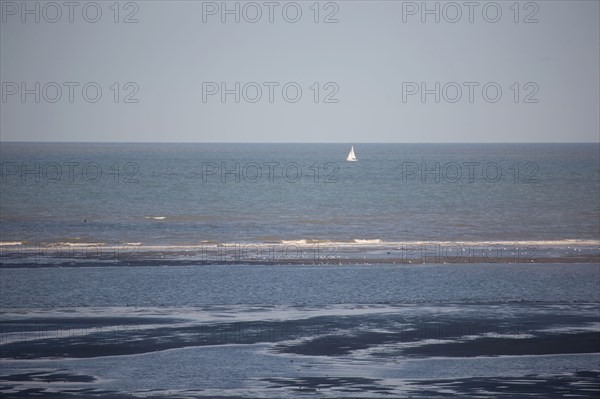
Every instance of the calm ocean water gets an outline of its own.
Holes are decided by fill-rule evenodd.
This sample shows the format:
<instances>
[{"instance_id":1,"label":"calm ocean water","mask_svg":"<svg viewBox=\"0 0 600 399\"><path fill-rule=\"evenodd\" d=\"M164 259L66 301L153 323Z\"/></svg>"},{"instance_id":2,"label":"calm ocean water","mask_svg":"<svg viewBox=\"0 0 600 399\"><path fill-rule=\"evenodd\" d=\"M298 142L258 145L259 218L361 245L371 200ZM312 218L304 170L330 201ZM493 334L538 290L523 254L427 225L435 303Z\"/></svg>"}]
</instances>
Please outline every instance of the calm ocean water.
<instances>
[{"instance_id":1,"label":"calm ocean water","mask_svg":"<svg viewBox=\"0 0 600 399\"><path fill-rule=\"evenodd\" d=\"M271 304L275 305L376 304L470 303L551 302L600 302L599 280L600 268L594 264L516 264L470 265L369 265L351 265L342 267L294 265L276 265L272 266L224 265L196 267L131 267L125 266L86 268L46 268L0 269L1 287L0 307L6 311L16 308L42 308L99 307L113 308L122 306L153 307L195 307L209 305Z\"/></svg>"},{"instance_id":2,"label":"calm ocean water","mask_svg":"<svg viewBox=\"0 0 600 399\"><path fill-rule=\"evenodd\" d=\"M278 242L285 240L320 240L350 242L354 240L415 241L598 240L600 213L600 153L598 144L361 144L355 146L359 162L344 161L351 145L331 144L74 144L2 143L1 150L0 233L2 242L55 243L140 243L144 245L191 245L203 242L245 243Z\"/></svg>"}]
</instances>

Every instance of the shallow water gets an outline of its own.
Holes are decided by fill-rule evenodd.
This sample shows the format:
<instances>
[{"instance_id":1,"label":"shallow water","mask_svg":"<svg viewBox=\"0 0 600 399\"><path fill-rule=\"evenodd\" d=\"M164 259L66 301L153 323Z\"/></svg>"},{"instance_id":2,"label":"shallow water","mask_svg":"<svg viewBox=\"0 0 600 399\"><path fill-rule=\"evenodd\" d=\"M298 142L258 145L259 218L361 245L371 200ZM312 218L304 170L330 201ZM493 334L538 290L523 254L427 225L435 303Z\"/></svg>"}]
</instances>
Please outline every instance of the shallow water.
<instances>
[{"instance_id":1,"label":"shallow water","mask_svg":"<svg viewBox=\"0 0 600 399\"><path fill-rule=\"evenodd\" d=\"M472 264L468 265L274 266L242 265L209 266L50 268L0 269L2 322L0 346L2 361L0 389L9 397L27 397L35 392L51 397L106 397L120 392L142 397L152 394L161 397L294 397L317 394L322 397L441 397L557 397L597 397L597 376L600 369L599 296L597 289L600 267L594 264Z\"/></svg>"},{"instance_id":2,"label":"shallow water","mask_svg":"<svg viewBox=\"0 0 600 399\"><path fill-rule=\"evenodd\" d=\"M0 269L1 309L38 307L151 306L188 306L214 304L290 304L380 303L449 302L563 301L600 301L598 286L600 266L593 264L449 264L445 265L352 265L339 266L269 265L237 265L150 267L44 268Z\"/></svg>"}]
</instances>

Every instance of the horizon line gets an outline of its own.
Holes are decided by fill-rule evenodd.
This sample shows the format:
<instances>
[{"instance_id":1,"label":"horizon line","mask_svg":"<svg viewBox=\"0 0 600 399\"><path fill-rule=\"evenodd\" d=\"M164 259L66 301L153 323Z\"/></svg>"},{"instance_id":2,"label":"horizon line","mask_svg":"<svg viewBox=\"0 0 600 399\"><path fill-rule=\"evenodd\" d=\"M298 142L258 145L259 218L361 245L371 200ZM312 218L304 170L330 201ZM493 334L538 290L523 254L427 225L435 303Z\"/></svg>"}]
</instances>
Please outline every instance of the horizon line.
<instances>
[{"instance_id":1,"label":"horizon line","mask_svg":"<svg viewBox=\"0 0 600 399\"><path fill-rule=\"evenodd\" d=\"M342 144L346 145L351 144L600 144L600 141L533 141L513 142L509 141L505 142L487 142L483 141L479 142L382 142L362 142L358 141L338 142L288 142L266 141L251 142L247 141L156 141L27 141L5 140L0 140L0 144L4 143L35 144Z\"/></svg>"}]
</instances>

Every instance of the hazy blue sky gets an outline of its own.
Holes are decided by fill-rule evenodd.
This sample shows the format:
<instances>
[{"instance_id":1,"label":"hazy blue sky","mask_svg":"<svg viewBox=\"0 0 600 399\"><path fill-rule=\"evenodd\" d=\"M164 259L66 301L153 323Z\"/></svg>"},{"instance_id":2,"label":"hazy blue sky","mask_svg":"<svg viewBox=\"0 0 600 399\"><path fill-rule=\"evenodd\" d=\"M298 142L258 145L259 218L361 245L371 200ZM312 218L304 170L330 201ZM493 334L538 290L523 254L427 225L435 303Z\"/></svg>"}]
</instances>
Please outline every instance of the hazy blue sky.
<instances>
[{"instance_id":1,"label":"hazy blue sky","mask_svg":"<svg viewBox=\"0 0 600 399\"><path fill-rule=\"evenodd\" d=\"M1 1L2 18L0 28L1 140L16 141L285 142L551 142L599 140L600 77L600 6L598 1L555 1L515 2L427 2L426 8L439 11L439 23L435 14L423 14L422 1L339 1L318 3L318 16L313 1L281 2L227 2L227 7L240 9L240 23L235 23L233 14L222 15L222 2L182 1L119 2L118 17L112 1L92 3L82 0L70 10L63 2L28 1L32 14L23 13L21 2ZM221 101L221 84L233 91ZM235 103L235 82L239 82L239 103ZM93 103L97 87L102 90L102 98ZM293 102L298 87L303 91L297 102ZM138 103L123 102L128 94ZM124 23L124 19L137 19L138 23ZM261 87L262 97L258 100L256 87ZM81 93L86 83L87 101ZM423 99L421 89L431 90ZM439 102L435 102L437 81ZM274 101L268 101L271 87ZM74 97L69 102L69 86ZM38 6L40 22L35 21ZM98 18L96 4L102 13Z\"/></svg>"}]
</instances>

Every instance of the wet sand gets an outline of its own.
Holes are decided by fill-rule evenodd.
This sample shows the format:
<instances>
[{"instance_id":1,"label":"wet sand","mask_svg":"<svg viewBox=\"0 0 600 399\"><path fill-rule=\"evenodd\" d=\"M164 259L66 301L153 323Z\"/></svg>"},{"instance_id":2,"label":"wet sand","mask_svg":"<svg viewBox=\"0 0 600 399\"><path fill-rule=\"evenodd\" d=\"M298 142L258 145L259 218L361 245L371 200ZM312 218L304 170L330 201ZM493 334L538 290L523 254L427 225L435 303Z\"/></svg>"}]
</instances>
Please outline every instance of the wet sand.
<instances>
[{"instance_id":1,"label":"wet sand","mask_svg":"<svg viewBox=\"0 0 600 399\"><path fill-rule=\"evenodd\" d=\"M517 259L510 257L495 258L491 259L484 257L434 258L423 260L417 258L413 259L392 256L386 257L367 257L363 256L334 259L309 259L311 258L276 260L247 259L239 260L215 260L207 261L185 257L177 258L168 258L158 254L154 256L146 255L142 257L123 260L117 262L111 259L97 259L93 260L85 259L47 259L32 261L8 261L0 262L0 268L69 267L127 266L199 266L222 265L328 265L336 266L357 265L395 264L399 266L406 265L431 264L525 264L548 264L569 263L596 264L600 263L600 255L560 256L553 256L535 257L523 259Z\"/></svg>"},{"instance_id":2,"label":"wet sand","mask_svg":"<svg viewBox=\"0 0 600 399\"><path fill-rule=\"evenodd\" d=\"M523 356L561 354L600 354L600 336L597 307L593 304L498 303L494 304L443 304L403 305L357 306L355 313L341 314L335 308L312 316L309 309L303 317L292 320L260 318L248 321L199 320L194 318L174 317L132 316L97 317L55 315L51 317L5 316L2 326L0 393L6 398L29 397L57 398L82 397L109 399L120 397L124 392L102 388L103 375L89 375L66 369L20 371L11 369L11 362L34 362L67 359L99 359L107 357L152 354L175 349L184 350L191 347L227 347L231 344L250 349L259 344L266 344L270 355L288 358L291 365L305 361L333 362L341 367L341 376L326 367L318 375L274 376L275 371L266 368L258 380L271 395L240 395L244 397L291 397L317 394L321 397L460 397L559 398L566 393L581 398L597 397L600 391L597 384L600 366L586 370L567 370L560 374L533 372L528 375L448 378L401 379L405 396L398 396L398 381L368 375L383 364L393 369L409 359L462 359L507 356L521 363ZM164 393L156 390L153 397L219 397L197 391ZM357 376L348 370L345 376L342 365L365 362L364 376ZM223 391L222 397L240 397L236 391ZM149 392L126 392L133 397L147 396ZM68 335L57 336L56 331L71 331Z\"/></svg>"}]
</instances>

